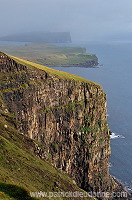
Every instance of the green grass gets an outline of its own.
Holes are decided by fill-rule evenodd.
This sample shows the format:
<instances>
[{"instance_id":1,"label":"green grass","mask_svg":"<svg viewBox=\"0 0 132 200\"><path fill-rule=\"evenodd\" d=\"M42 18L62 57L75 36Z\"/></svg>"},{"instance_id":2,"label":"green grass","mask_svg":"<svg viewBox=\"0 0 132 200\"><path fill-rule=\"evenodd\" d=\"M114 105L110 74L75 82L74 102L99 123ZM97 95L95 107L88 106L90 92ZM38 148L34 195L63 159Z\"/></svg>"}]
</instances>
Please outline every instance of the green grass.
<instances>
[{"instance_id":1,"label":"green grass","mask_svg":"<svg viewBox=\"0 0 132 200\"><path fill-rule=\"evenodd\" d=\"M25 60L12 56L9 56L17 62L21 64L25 65L31 69L37 68L43 70L48 73L54 75L58 76L58 78L67 79L78 81L84 82L86 83L90 83L96 85L100 86L99 85L99 84L88 80L76 75L61 71L50 68L46 66L45 66L35 63Z\"/></svg>"},{"instance_id":2,"label":"green grass","mask_svg":"<svg viewBox=\"0 0 132 200\"><path fill-rule=\"evenodd\" d=\"M69 104L65 106L60 106L62 105L54 107L46 108L43 110L38 111L41 113L52 110L57 109L64 108L62 109L67 109L71 110L75 108L76 105L79 105L84 104L84 101L80 101L78 102Z\"/></svg>"},{"instance_id":3,"label":"green grass","mask_svg":"<svg viewBox=\"0 0 132 200\"><path fill-rule=\"evenodd\" d=\"M25 200L25 199L30 200L35 200L35 198L33 198L30 196L28 191L23 188L22 187L11 184L8 184L0 182L0 191L5 194L5 197L2 197L2 199L5 198L10 199Z\"/></svg>"},{"instance_id":4,"label":"green grass","mask_svg":"<svg viewBox=\"0 0 132 200\"><path fill-rule=\"evenodd\" d=\"M86 49L81 47L60 47L43 43L32 43L34 44L29 44L24 46L16 47L1 47L1 50L6 53L11 55L14 56L40 64L50 66L64 66L77 65L83 63L87 62L85 61L93 60L97 59L96 55L88 53L86 53Z\"/></svg>"},{"instance_id":5,"label":"green grass","mask_svg":"<svg viewBox=\"0 0 132 200\"><path fill-rule=\"evenodd\" d=\"M33 44L29 44L24 46L3 47L1 47L1 52L4 48L4 50L9 51L13 53L19 53L24 54L28 53L29 55L38 54L42 55L45 54L63 54L70 55L76 53L86 53L86 49L81 47L59 47L57 46L44 43L31 43Z\"/></svg>"}]
</instances>

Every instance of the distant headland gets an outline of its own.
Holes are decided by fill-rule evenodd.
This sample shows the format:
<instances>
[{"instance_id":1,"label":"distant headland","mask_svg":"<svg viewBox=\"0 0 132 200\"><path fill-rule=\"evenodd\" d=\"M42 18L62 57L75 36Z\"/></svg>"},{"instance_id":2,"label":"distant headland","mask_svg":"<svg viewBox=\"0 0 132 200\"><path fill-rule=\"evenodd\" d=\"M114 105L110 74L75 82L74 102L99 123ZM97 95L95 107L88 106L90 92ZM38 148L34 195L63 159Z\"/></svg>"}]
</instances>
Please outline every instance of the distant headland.
<instances>
[{"instance_id":1,"label":"distant headland","mask_svg":"<svg viewBox=\"0 0 132 200\"><path fill-rule=\"evenodd\" d=\"M28 33L14 34L1 37L0 36L0 41L7 41L24 42L38 42L55 43L71 43L72 41L71 42L71 37L70 32L30 32Z\"/></svg>"},{"instance_id":2,"label":"distant headland","mask_svg":"<svg viewBox=\"0 0 132 200\"><path fill-rule=\"evenodd\" d=\"M96 55L94 54L86 53L86 48L80 47L62 47L45 43L41 42L37 43L26 44L25 46L12 46L0 47L2 51L10 55L14 56L30 61L47 66L52 67L52 66L73 67L94 67L98 66L98 59Z\"/></svg>"}]
</instances>

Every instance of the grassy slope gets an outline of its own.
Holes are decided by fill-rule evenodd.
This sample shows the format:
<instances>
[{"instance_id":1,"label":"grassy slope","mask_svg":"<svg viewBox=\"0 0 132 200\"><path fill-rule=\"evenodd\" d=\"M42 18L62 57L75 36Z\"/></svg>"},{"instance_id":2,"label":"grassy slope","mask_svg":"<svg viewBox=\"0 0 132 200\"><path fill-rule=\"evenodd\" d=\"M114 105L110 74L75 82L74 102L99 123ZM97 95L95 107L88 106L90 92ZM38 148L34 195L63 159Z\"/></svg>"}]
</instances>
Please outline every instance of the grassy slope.
<instances>
[{"instance_id":1,"label":"grassy slope","mask_svg":"<svg viewBox=\"0 0 132 200\"><path fill-rule=\"evenodd\" d=\"M65 66L66 65L78 64L83 63L87 61L97 59L96 55L86 53L86 49L81 47L59 47L52 45L41 43L34 43L29 45L17 47L1 47L1 51L2 51L13 56L19 57L23 59L28 60L35 62L39 64L46 65L54 66L63 65Z\"/></svg>"},{"instance_id":2,"label":"grassy slope","mask_svg":"<svg viewBox=\"0 0 132 200\"><path fill-rule=\"evenodd\" d=\"M32 69L35 67L36 68L46 71L46 72L51 74L59 76L57 77L59 78L66 79L70 79L72 80L84 82L93 84L98 85L99 85L99 84L88 80L76 75L61 71L50 68L39 64L28 61L12 56L9 56L17 62L21 64L25 65Z\"/></svg>"},{"instance_id":3,"label":"grassy slope","mask_svg":"<svg viewBox=\"0 0 132 200\"><path fill-rule=\"evenodd\" d=\"M58 170L54 168L51 164L38 158L32 153L33 147L33 141L18 132L15 127L16 122L15 120L15 116L7 111L2 99L1 93L0 96L0 192L0 199L5 200L7 199L12 200L20 200L25 199L34 200L29 195L29 191L43 191L47 192L54 191L83 191L79 189L67 175L62 173ZM26 61L20 60L19 61L31 66L36 66L34 63L30 63ZM44 67L36 65L38 68L42 68ZM94 199L92 198L81 198L84 199ZM61 198L51 198L54 199L63 199ZM47 70L51 70L50 68L46 68ZM80 199L79 197L75 200ZM65 199L70 199L69 197ZM45 199L47 198L42 198Z\"/></svg>"}]
</instances>

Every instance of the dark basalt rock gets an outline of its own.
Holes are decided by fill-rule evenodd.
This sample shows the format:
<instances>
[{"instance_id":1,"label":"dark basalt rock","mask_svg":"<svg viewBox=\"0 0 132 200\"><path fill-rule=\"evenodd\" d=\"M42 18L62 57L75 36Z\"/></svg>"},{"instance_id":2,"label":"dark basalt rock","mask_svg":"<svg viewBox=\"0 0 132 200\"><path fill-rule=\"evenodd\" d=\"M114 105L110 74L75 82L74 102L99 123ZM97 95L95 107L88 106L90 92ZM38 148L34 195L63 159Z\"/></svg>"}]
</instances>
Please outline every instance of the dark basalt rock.
<instances>
[{"instance_id":1,"label":"dark basalt rock","mask_svg":"<svg viewBox=\"0 0 132 200\"><path fill-rule=\"evenodd\" d=\"M63 67L80 67L85 68L98 67L99 63L98 64L98 59L93 59L95 60L90 60L83 63L77 64L72 64L68 66L64 65L61 66Z\"/></svg>"}]
</instances>

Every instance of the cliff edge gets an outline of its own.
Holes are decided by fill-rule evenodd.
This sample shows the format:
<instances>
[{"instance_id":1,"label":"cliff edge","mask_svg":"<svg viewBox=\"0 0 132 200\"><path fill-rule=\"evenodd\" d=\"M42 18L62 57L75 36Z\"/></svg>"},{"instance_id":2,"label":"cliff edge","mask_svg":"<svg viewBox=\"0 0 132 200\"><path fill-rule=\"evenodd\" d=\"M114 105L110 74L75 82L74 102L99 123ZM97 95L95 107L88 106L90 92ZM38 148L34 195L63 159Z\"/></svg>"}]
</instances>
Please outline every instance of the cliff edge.
<instances>
[{"instance_id":1,"label":"cliff edge","mask_svg":"<svg viewBox=\"0 0 132 200\"><path fill-rule=\"evenodd\" d=\"M55 70L36 64L13 57L12 58L0 52L0 86L1 96L8 111L16 116L17 125L17 129L21 134L41 143L42 148L38 147L37 142L34 151L37 156L44 160L50 160L52 164L63 172L69 175L78 186L86 191L99 193L104 192L108 192L111 194L116 191L121 191L122 187L115 181L109 173L108 161L110 154L110 133L107 121L106 112L106 95L103 91L102 87L99 85L77 76ZM113 199L113 197L100 197L97 199Z\"/></svg>"}]
</instances>

